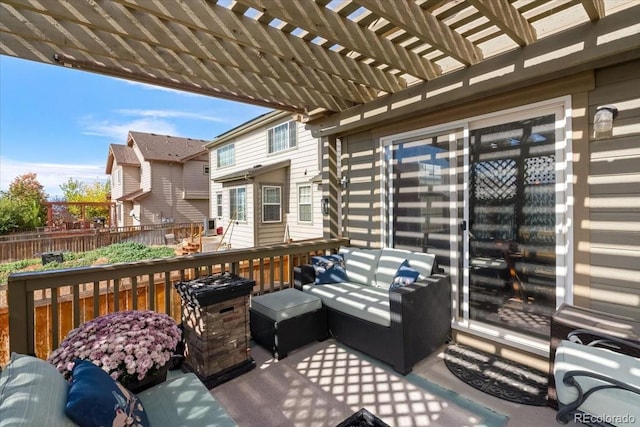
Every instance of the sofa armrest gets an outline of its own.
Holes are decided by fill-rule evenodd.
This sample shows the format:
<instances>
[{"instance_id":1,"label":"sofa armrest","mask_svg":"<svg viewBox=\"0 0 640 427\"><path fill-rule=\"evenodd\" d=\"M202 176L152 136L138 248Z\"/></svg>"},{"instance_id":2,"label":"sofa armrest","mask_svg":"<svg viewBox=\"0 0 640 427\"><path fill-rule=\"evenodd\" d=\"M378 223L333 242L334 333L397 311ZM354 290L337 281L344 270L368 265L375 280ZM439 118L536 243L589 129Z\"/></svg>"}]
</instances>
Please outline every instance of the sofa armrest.
<instances>
[{"instance_id":1,"label":"sofa armrest","mask_svg":"<svg viewBox=\"0 0 640 427\"><path fill-rule=\"evenodd\" d=\"M390 305L390 309L393 314L400 315L403 321L408 317L418 315L426 309L430 303L428 296L432 297L443 294L450 295L448 276L441 274L433 274L432 276L418 280L410 285L394 288L389 290ZM450 321L450 314L447 314L447 321ZM450 313L448 307L446 312ZM447 297L447 302L451 299Z\"/></svg>"},{"instance_id":2,"label":"sofa armrest","mask_svg":"<svg viewBox=\"0 0 640 427\"><path fill-rule=\"evenodd\" d=\"M449 276L441 274L434 274L429 277L416 281L414 284L392 289L389 294L391 321L391 327L402 342L405 349L402 361L398 361L394 365L399 372L404 371L408 372L415 363L425 357L450 338L451 324L451 298Z\"/></svg>"},{"instance_id":3,"label":"sofa armrest","mask_svg":"<svg viewBox=\"0 0 640 427\"><path fill-rule=\"evenodd\" d=\"M308 264L303 265L295 266L293 270L294 272L294 287L299 290L302 290L304 284L315 283L315 271L312 265Z\"/></svg>"}]
</instances>

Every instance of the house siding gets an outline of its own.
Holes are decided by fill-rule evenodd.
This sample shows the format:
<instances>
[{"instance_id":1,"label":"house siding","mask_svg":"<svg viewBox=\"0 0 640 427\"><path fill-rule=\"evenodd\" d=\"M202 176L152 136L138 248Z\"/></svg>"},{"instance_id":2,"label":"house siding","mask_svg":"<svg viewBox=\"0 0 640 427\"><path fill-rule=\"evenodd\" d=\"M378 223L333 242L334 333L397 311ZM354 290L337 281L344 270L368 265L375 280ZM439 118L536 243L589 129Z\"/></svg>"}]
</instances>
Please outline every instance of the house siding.
<instances>
[{"instance_id":1,"label":"house siding","mask_svg":"<svg viewBox=\"0 0 640 427\"><path fill-rule=\"evenodd\" d=\"M349 181L347 189L343 191L342 199L343 219L343 226L351 240L353 246L381 248L381 234L383 225L381 215L381 169L380 158L381 154L378 140L369 132L365 132L342 139L342 175L348 177Z\"/></svg>"},{"instance_id":2,"label":"house siding","mask_svg":"<svg viewBox=\"0 0 640 427\"><path fill-rule=\"evenodd\" d=\"M289 200L288 196L289 190L288 180L289 168L284 168L261 176L260 179L255 181L254 185L255 197L254 203L256 219L255 224L256 246L270 245L283 243L285 239L285 234L287 215L289 208ZM277 186L281 188L281 221L277 222L264 222L263 211L263 194L262 190L263 186Z\"/></svg>"},{"instance_id":3,"label":"house siding","mask_svg":"<svg viewBox=\"0 0 640 427\"><path fill-rule=\"evenodd\" d=\"M590 238L588 243L590 256L590 283L587 306L594 309L640 319L640 264L638 256L640 252L640 145L638 141L640 136L640 61L633 61L596 71L595 76L596 88L588 94L589 144L589 174L586 180L588 191L588 205ZM597 106L614 105L619 109L612 132L608 135L595 137L593 131L593 119Z\"/></svg>"},{"instance_id":4,"label":"house siding","mask_svg":"<svg viewBox=\"0 0 640 427\"><path fill-rule=\"evenodd\" d=\"M210 197L209 209L210 217L216 217L216 193L223 191L223 210L224 216L220 222L225 230L229 227L229 198L228 189L238 185L237 183L223 183L213 182L217 178L241 170L248 169L258 165L267 165L290 159L292 164L287 170L289 175L271 181L270 184L286 183L283 188L283 224L262 224L259 216L261 211L260 192L256 182L266 182L271 174L266 174L251 182L246 184L247 191L248 211L247 224L236 224L233 228L231 243L233 248L250 247L262 244L281 243L284 239L284 231L288 220L290 238L294 240L321 238L322 217L320 204L321 194L316 185L312 185L312 223L298 223L297 185L301 183L311 184L311 179L320 173L318 139L313 137L304 124L296 122L297 130L297 144L295 148L272 154L267 154L267 129L291 120L287 118L273 121L245 134L221 144L221 148L232 142L235 147L235 165L217 169L217 146L209 150L209 157L211 166L209 191Z\"/></svg>"},{"instance_id":5,"label":"house siding","mask_svg":"<svg viewBox=\"0 0 640 427\"><path fill-rule=\"evenodd\" d=\"M205 200L209 198L208 189L208 179L209 175L204 173L204 168L209 165L206 155L196 159L194 159L182 165L183 170L183 174L182 178L184 191L183 196L184 199L198 199Z\"/></svg>"},{"instance_id":6,"label":"house siding","mask_svg":"<svg viewBox=\"0 0 640 427\"><path fill-rule=\"evenodd\" d=\"M253 186L243 184L225 187L223 191L223 218L222 222L223 232L222 242L226 244L230 244L232 249L248 248L254 246L254 204L252 202L254 195ZM246 188L247 206L247 210L246 221L231 221L230 218L231 213L230 208L229 189L241 187Z\"/></svg>"},{"instance_id":7,"label":"house siding","mask_svg":"<svg viewBox=\"0 0 640 427\"><path fill-rule=\"evenodd\" d=\"M131 202L121 201L117 201L118 198L135 191L139 188L140 175L138 167L125 165L120 165L114 160L110 173L112 178L111 193L111 198L116 204L116 225L120 227L133 225L133 219L129 216L132 206ZM120 176L120 183L118 183L116 177L119 172ZM122 212L122 216L117 214L118 210ZM117 206L121 206L119 209Z\"/></svg>"},{"instance_id":8,"label":"house siding","mask_svg":"<svg viewBox=\"0 0 640 427\"><path fill-rule=\"evenodd\" d=\"M173 220L173 222L202 222L207 214L208 200L184 200L183 195L184 190L183 183L183 166L178 163L151 162L150 167L153 171L152 191L150 195L140 201L143 208L142 216L144 224L159 224L165 219Z\"/></svg>"},{"instance_id":9,"label":"house siding","mask_svg":"<svg viewBox=\"0 0 640 427\"><path fill-rule=\"evenodd\" d=\"M298 201L297 188L298 184L310 184L310 180L319 172L319 142L317 138L312 137L311 133L305 129L305 125L301 123L297 123L298 129L298 140L299 148L292 160L290 171L289 211L288 219L290 239L299 240L311 239L321 237L322 218L321 205L322 192L317 190L317 185L311 182L312 192L312 223L298 222Z\"/></svg>"},{"instance_id":10,"label":"house siding","mask_svg":"<svg viewBox=\"0 0 640 427\"><path fill-rule=\"evenodd\" d=\"M120 196L128 194L137 190L140 188L140 168L133 166L123 166L123 185L124 183L123 194Z\"/></svg>"},{"instance_id":11,"label":"house siding","mask_svg":"<svg viewBox=\"0 0 640 427\"><path fill-rule=\"evenodd\" d=\"M124 194L124 181L122 177L123 175L122 166L118 165L118 163L114 160L111 171L110 170L111 178L111 195L113 200L114 200L120 197ZM118 172L120 175L121 179L118 184L117 177Z\"/></svg>"}]
</instances>

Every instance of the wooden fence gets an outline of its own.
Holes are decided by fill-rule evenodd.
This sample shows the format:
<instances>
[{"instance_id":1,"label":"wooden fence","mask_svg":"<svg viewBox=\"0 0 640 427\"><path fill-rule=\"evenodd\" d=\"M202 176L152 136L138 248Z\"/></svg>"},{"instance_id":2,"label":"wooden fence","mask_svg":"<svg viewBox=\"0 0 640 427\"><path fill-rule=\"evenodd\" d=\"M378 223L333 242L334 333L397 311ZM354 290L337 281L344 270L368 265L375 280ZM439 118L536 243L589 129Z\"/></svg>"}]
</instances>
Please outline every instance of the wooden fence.
<instances>
[{"instance_id":1,"label":"wooden fence","mask_svg":"<svg viewBox=\"0 0 640 427\"><path fill-rule=\"evenodd\" d=\"M185 238L195 231L197 232L201 224L185 223L181 224L141 226L137 227L123 227L115 229L98 228L86 230L77 230L58 232L23 233L19 235L3 236L0 240L0 263L10 262L40 257L42 253L56 251L85 252L116 243L133 241L150 245L157 245L174 244L176 240ZM172 236L170 241L166 240L168 235Z\"/></svg>"}]
</instances>

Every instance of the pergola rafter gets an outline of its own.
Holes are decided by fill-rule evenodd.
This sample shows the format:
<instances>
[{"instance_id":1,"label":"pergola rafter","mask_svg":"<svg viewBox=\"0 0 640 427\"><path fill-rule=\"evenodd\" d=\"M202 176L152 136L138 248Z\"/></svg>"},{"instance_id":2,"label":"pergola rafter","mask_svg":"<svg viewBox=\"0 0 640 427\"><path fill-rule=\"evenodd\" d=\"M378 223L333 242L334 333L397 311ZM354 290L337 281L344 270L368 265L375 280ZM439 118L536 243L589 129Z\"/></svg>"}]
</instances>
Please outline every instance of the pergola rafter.
<instances>
[{"instance_id":1,"label":"pergola rafter","mask_svg":"<svg viewBox=\"0 0 640 427\"><path fill-rule=\"evenodd\" d=\"M611 11L634 7L634 0L537 0L533 2L518 2L510 0L461 0L456 2L428 0L242 0L219 2L212 0L105 0L83 1L61 0L0 0L0 53L52 64L58 64L127 79L315 116L345 111L403 91L410 97L412 86L434 80L463 68L475 66L506 51L535 44L546 36L590 22L597 22Z\"/></svg>"}]
</instances>

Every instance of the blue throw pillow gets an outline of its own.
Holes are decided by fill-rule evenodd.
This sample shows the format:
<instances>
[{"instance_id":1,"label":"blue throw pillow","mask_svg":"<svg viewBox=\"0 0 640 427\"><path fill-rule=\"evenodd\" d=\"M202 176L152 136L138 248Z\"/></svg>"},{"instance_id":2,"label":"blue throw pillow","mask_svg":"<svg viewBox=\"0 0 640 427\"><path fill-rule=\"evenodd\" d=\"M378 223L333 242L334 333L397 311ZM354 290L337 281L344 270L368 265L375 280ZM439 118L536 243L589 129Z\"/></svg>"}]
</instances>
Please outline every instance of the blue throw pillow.
<instances>
[{"instance_id":1,"label":"blue throw pillow","mask_svg":"<svg viewBox=\"0 0 640 427\"><path fill-rule=\"evenodd\" d=\"M406 259L399 267L397 271L391 284L389 289L392 289L412 284L416 281L420 273L412 268Z\"/></svg>"},{"instance_id":2,"label":"blue throw pillow","mask_svg":"<svg viewBox=\"0 0 640 427\"><path fill-rule=\"evenodd\" d=\"M148 427L149 423L142 404L136 396L119 383L110 377L108 373L87 360L76 360L72 373L72 381L68 393L65 414L80 426L141 426Z\"/></svg>"},{"instance_id":3,"label":"blue throw pillow","mask_svg":"<svg viewBox=\"0 0 640 427\"><path fill-rule=\"evenodd\" d=\"M312 257L312 262L315 272L315 283L320 284L339 283L348 281L347 278L343 256L339 254L333 254L335 255L323 256L316 256Z\"/></svg>"}]
</instances>

